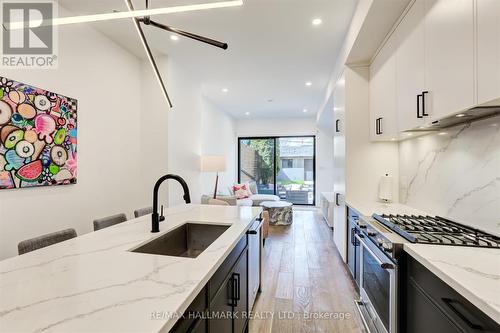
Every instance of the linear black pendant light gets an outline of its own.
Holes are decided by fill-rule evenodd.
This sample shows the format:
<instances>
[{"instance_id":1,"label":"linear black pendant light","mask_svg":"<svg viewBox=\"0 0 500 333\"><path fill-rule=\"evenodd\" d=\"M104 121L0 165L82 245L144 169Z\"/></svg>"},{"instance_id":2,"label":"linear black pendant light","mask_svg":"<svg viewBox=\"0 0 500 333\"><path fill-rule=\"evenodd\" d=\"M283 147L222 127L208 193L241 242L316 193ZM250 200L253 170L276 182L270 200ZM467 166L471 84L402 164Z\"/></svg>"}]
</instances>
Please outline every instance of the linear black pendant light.
<instances>
[{"instance_id":1,"label":"linear black pendant light","mask_svg":"<svg viewBox=\"0 0 500 333\"><path fill-rule=\"evenodd\" d=\"M173 107L164 82L146 38L142 28L141 23L155 27L189 38L226 50L229 46L225 43L175 28L151 20L149 16L145 16L143 17L133 17L134 24L147 54L149 60L153 68L156 77L161 87L163 93L171 109ZM129 11L135 11L131 0L125 0ZM146 0L146 10L149 6L149 1Z\"/></svg>"}]
</instances>

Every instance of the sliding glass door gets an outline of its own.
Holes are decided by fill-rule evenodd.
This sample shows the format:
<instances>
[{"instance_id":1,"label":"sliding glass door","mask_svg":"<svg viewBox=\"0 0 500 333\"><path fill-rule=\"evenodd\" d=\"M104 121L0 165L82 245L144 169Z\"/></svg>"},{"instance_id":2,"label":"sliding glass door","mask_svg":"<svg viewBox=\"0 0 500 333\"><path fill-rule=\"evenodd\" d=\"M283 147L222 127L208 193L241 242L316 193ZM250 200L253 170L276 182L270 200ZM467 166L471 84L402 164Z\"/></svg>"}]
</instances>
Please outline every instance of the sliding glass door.
<instances>
[{"instance_id":1,"label":"sliding glass door","mask_svg":"<svg viewBox=\"0 0 500 333\"><path fill-rule=\"evenodd\" d=\"M302 205L315 205L315 136L298 136L296 137L251 137L239 138L238 160L239 170L239 182L249 182L254 181L257 185L258 194L276 194L283 200Z\"/></svg>"},{"instance_id":2,"label":"sliding glass door","mask_svg":"<svg viewBox=\"0 0 500 333\"><path fill-rule=\"evenodd\" d=\"M248 138L239 140L239 183L255 181L256 182L258 194L274 194L275 182L275 143L273 138Z\"/></svg>"}]
</instances>

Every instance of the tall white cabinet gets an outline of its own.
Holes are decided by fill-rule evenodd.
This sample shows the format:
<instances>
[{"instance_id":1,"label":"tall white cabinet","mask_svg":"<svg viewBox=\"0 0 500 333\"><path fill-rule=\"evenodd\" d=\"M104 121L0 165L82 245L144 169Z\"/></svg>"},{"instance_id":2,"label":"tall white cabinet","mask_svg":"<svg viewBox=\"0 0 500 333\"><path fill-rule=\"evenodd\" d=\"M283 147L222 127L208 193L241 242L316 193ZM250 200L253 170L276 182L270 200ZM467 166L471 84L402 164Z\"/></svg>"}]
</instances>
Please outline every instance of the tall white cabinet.
<instances>
[{"instance_id":1,"label":"tall white cabinet","mask_svg":"<svg viewBox=\"0 0 500 333\"><path fill-rule=\"evenodd\" d=\"M477 96L479 105L500 98L500 0L477 0L477 54Z\"/></svg>"},{"instance_id":2,"label":"tall white cabinet","mask_svg":"<svg viewBox=\"0 0 500 333\"><path fill-rule=\"evenodd\" d=\"M424 19L425 35L425 84L422 88L423 94L423 102L427 112L432 119L439 119L452 113L461 111L474 106L474 0L416 0L425 2L425 15Z\"/></svg>"},{"instance_id":3,"label":"tall white cabinet","mask_svg":"<svg viewBox=\"0 0 500 333\"><path fill-rule=\"evenodd\" d=\"M333 240L341 255L344 261L346 260L346 216L345 199L346 177L346 164L345 117L346 108L345 103L345 75L342 75L340 79L336 83L333 96L335 127L334 140L334 166L333 170L334 178L333 229Z\"/></svg>"},{"instance_id":4,"label":"tall white cabinet","mask_svg":"<svg viewBox=\"0 0 500 333\"><path fill-rule=\"evenodd\" d=\"M421 95L425 85L425 56L424 47L425 43L424 30L424 20L425 10L424 1L417 0L412 6L401 22L394 34L398 45L396 53L396 74L397 96L398 128L400 131L417 127L423 125L425 121L424 117L421 113Z\"/></svg>"},{"instance_id":5,"label":"tall white cabinet","mask_svg":"<svg viewBox=\"0 0 500 333\"><path fill-rule=\"evenodd\" d=\"M369 93L370 103L370 136L373 141L382 141L396 139L398 135L397 95L396 80L396 56L397 42L394 34L387 42L374 60L370 69L370 89Z\"/></svg>"}]
</instances>

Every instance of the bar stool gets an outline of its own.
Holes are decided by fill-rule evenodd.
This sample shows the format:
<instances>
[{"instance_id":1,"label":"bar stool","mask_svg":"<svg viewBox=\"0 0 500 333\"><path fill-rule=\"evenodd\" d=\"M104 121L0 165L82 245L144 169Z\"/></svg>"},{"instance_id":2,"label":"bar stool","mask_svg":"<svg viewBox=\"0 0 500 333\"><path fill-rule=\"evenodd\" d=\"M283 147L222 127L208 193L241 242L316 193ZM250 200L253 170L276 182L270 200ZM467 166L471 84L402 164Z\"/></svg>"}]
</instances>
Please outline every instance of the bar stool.
<instances>
[{"instance_id":1,"label":"bar stool","mask_svg":"<svg viewBox=\"0 0 500 333\"><path fill-rule=\"evenodd\" d=\"M77 232L73 228L69 228L63 230L43 235L33 238L22 241L18 243L18 251L19 255L39 249L45 247L70 239L77 237Z\"/></svg>"},{"instance_id":2,"label":"bar stool","mask_svg":"<svg viewBox=\"0 0 500 333\"><path fill-rule=\"evenodd\" d=\"M135 210L134 213L135 218L137 218L146 215L152 214L153 210L153 208L151 207L145 207L147 208L143 208Z\"/></svg>"},{"instance_id":3,"label":"bar stool","mask_svg":"<svg viewBox=\"0 0 500 333\"><path fill-rule=\"evenodd\" d=\"M125 214L121 213L119 214L97 219L93 221L94 228L94 232L95 231L109 227L123 222L127 221L127 218Z\"/></svg>"}]
</instances>

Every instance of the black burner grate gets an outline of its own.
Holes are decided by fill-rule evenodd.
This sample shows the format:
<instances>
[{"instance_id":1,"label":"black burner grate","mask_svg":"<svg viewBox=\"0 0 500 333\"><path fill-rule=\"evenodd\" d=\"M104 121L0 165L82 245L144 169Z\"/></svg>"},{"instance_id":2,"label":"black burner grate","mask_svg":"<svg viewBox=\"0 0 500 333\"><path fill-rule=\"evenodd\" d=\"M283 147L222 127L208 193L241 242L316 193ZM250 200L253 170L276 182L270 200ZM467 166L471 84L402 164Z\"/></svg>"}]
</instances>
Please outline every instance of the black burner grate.
<instances>
[{"instance_id":1,"label":"black burner grate","mask_svg":"<svg viewBox=\"0 0 500 333\"><path fill-rule=\"evenodd\" d=\"M384 225L408 240L414 243L436 244L466 246L500 248L500 237L495 236L473 228L439 217L416 215L380 215L374 214L373 217Z\"/></svg>"}]
</instances>

